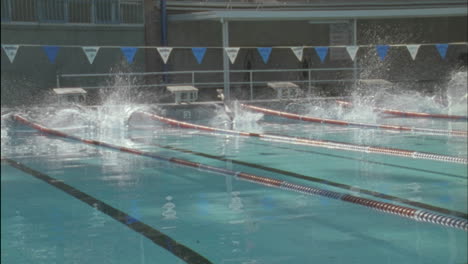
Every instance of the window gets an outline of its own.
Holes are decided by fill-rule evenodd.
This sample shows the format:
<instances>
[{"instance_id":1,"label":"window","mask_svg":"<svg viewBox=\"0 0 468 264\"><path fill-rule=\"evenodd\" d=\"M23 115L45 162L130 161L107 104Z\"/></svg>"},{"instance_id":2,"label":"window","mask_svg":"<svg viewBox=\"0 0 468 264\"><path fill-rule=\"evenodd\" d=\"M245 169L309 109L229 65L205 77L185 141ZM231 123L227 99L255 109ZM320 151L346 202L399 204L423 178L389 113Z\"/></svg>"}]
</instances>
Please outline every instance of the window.
<instances>
[{"instance_id":1,"label":"window","mask_svg":"<svg viewBox=\"0 0 468 264\"><path fill-rule=\"evenodd\" d=\"M95 10L96 23L119 23L119 14L118 10L119 6L119 1L117 0L100 0L94 2Z\"/></svg>"}]
</instances>

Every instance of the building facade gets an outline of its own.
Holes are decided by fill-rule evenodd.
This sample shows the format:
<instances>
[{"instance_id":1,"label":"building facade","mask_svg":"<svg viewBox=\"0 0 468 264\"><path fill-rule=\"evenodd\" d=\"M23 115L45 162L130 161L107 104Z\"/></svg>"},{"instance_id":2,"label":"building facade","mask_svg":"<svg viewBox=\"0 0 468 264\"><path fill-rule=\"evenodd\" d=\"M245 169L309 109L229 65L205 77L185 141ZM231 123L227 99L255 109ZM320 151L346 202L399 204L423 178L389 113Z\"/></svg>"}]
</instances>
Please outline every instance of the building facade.
<instances>
[{"instance_id":1,"label":"building facade","mask_svg":"<svg viewBox=\"0 0 468 264\"><path fill-rule=\"evenodd\" d=\"M467 43L467 5L465 1L452 0L439 3L423 0L409 2L400 0L384 1L320 1L316 0L290 1L251 1L244 0L216 1L92 0L2 0L2 44L35 44L39 46L20 47L13 64L2 54L2 104L29 97L37 98L43 91L57 86L57 74L107 73L112 72L217 71L212 73L196 74L195 81L202 90L200 100L216 98L215 88L228 88L233 98L250 99L252 82L256 82L254 90L260 90L267 81L296 81L305 89L312 83L317 95L331 95L343 93L348 87L347 81L355 79L385 79L409 88L425 89L431 92L445 82L452 71L466 65L467 45L451 45L442 59L432 44L443 43ZM131 84L157 84L152 91L163 92L162 83L193 83L194 74L174 74L169 76L159 75L133 79ZM166 64L155 49L139 49L132 63L127 63L119 47L165 46L175 47ZM323 61L317 56L313 46L360 45L360 49L352 61L344 49L332 48ZM404 46L392 47L384 60L379 59L375 45L422 44L414 61ZM266 64L257 51L257 47L286 47L305 46L303 57L300 62L288 48L274 48ZM63 78L60 86L91 86L108 85L109 80L88 78L80 80ZM101 49L91 65L78 46L112 46L116 48ZM62 45L55 62L51 63L39 45ZM222 47L241 47L234 63L229 63ZM207 47L202 63L198 63L190 47ZM253 78L250 71L255 71Z\"/></svg>"}]
</instances>

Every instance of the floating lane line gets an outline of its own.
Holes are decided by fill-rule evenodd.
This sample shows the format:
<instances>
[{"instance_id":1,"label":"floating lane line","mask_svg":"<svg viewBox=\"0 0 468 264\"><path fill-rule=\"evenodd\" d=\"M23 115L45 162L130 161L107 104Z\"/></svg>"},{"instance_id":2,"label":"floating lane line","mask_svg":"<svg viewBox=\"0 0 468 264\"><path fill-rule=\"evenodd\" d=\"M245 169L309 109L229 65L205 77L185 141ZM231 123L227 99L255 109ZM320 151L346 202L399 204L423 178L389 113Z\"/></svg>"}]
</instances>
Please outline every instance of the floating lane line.
<instances>
[{"instance_id":1,"label":"floating lane line","mask_svg":"<svg viewBox=\"0 0 468 264\"><path fill-rule=\"evenodd\" d=\"M461 212L428 204L394 196L357 187L324 179L292 172L275 168L273 168L257 164L232 159L224 158L223 157L176 147L158 144L153 142L149 143L144 140L136 138L130 138L130 140L148 145L154 146L179 152L186 153L207 158L228 162L276 173L295 178L331 186L349 191L352 191L399 203L405 204L425 209L452 216L464 218L468 218L468 214Z\"/></svg>"},{"instance_id":2,"label":"floating lane line","mask_svg":"<svg viewBox=\"0 0 468 264\"><path fill-rule=\"evenodd\" d=\"M306 116L289 113L245 104L241 104L241 106L249 110L269 115L278 116L301 121L335 125L350 126L382 129L398 131L418 132L427 133L438 135L448 135L464 137L468 137L468 131L456 130L447 130L431 129L410 127L389 125L368 124L362 123L351 122L339 120L326 119Z\"/></svg>"},{"instance_id":3,"label":"floating lane line","mask_svg":"<svg viewBox=\"0 0 468 264\"><path fill-rule=\"evenodd\" d=\"M298 192L309 195L318 195L359 205L379 211L411 219L416 221L427 222L435 224L464 230L468 232L468 220L434 213L422 210L417 210L413 208L387 203L337 192L320 189L318 188L305 186L271 178L238 171L233 171L228 169L220 168L200 163L193 162L173 157L165 157L152 153L128 148L94 140L84 139L42 126L31 121L19 115L12 115L13 120L33 128L45 134L73 140L84 143L108 148L119 151L166 161L188 167L200 169L218 174L234 176L235 178L266 186L273 187Z\"/></svg>"},{"instance_id":4,"label":"floating lane line","mask_svg":"<svg viewBox=\"0 0 468 264\"><path fill-rule=\"evenodd\" d=\"M404 117L410 117L431 118L450 119L457 120L468 121L468 117L466 116L453 115L437 114L426 113L414 112L409 112L383 108L373 107L374 110L380 112L393 115ZM336 100L337 103L344 106L349 107L351 107L353 104L349 102L340 100Z\"/></svg>"},{"instance_id":5,"label":"floating lane line","mask_svg":"<svg viewBox=\"0 0 468 264\"><path fill-rule=\"evenodd\" d=\"M284 143L304 145L334 149L351 151L396 156L417 159L432 160L463 164L467 164L468 162L467 158L443 155L432 153L418 152L410 150L399 149L362 145L340 142L292 137L279 135L263 134L221 129L184 122L164 117L154 114L146 112L135 112L132 114L138 114L176 127L201 130L202 131L232 135L256 137L269 141Z\"/></svg>"}]
</instances>

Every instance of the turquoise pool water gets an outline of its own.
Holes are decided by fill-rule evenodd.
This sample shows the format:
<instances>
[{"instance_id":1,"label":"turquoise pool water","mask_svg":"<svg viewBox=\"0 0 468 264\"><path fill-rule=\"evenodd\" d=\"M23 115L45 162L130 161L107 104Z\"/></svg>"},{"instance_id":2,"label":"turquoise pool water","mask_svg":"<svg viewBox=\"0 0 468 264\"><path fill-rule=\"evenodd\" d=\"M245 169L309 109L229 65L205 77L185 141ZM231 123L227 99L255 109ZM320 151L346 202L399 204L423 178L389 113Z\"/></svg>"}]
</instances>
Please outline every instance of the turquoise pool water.
<instances>
[{"instance_id":1,"label":"turquoise pool water","mask_svg":"<svg viewBox=\"0 0 468 264\"><path fill-rule=\"evenodd\" d=\"M2 126L2 157L18 162L30 172L22 171L3 160L1 167L1 261L6 263L198 263L203 258L213 263L452 263L467 263L467 231L413 220L376 211L366 207L318 196L312 196L266 186L232 177L76 142L43 135L25 126L3 121ZM398 204L402 203L369 195L358 190L364 189L467 214L467 165L318 148L291 144L270 142L257 138L219 135L186 129L172 128L150 120L127 128L119 124L112 124L112 120L103 122L108 126L101 128L74 126L60 127L67 133L172 157L277 179L312 187ZM273 120L252 124L236 124L241 128L262 132L406 149L466 157L466 138L338 127ZM441 127L452 126L445 121L418 120L420 127ZM69 193L39 178L43 175L73 188ZM348 189L311 181L307 177L332 181L346 185ZM144 223L147 227L139 232L122 223ZM195 123L223 126L212 120L191 120ZM158 234L159 245L144 235ZM105 206L112 207L125 215L116 215ZM45 126L51 125L51 119L40 119ZM92 202L87 204L72 194ZM453 123L462 128L464 123Z\"/></svg>"}]
</instances>

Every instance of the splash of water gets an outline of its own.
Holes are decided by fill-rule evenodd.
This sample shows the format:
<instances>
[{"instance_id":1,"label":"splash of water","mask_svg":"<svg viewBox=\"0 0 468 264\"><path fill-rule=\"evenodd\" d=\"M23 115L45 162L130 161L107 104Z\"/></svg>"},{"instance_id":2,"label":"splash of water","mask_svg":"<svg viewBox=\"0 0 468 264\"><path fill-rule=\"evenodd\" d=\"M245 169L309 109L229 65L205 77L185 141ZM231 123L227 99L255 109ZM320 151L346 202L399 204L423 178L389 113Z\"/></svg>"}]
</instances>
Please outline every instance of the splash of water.
<instances>
[{"instance_id":1,"label":"splash of water","mask_svg":"<svg viewBox=\"0 0 468 264\"><path fill-rule=\"evenodd\" d=\"M447 85L447 98L448 102L447 111L450 114L467 116L467 100L468 96L467 87L467 81L468 77L467 75L467 71L456 72L452 73L451 77Z\"/></svg>"},{"instance_id":2,"label":"splash of water","mask_svg":"<svg viewBox=\"0 0 468 264\"><path fill-rule=\"evenodd\" d=\"M263 114L243 110L238 101L233 101L231 105L231 110L234 117L232 121L229 116L226 112L225 108L218 105L215 106L215 113L214 117L210 121L210 126L216 127L220 127L224 129L231 129L241 131L246 131L259 133L263 133L262 127L257 123L263 116Z\"/></svg>"},{"instance_id":3,"label":"splash of water","mask_svg":"<svg viewBox=\"0 0 468 264\"><path fill-rule=\"evenodd\" d=\"M248 111L244 111L240 105L239 101L234 101L233 106L233 110L235 114L234 121L234 128L237 130L242 131L246 131L259 133L263 133L263 130L261 125L259 125L258 121L263 118L263 114L259 113L256 113Z\"/></svg>"}]
</instances>

